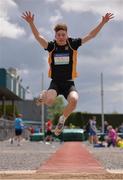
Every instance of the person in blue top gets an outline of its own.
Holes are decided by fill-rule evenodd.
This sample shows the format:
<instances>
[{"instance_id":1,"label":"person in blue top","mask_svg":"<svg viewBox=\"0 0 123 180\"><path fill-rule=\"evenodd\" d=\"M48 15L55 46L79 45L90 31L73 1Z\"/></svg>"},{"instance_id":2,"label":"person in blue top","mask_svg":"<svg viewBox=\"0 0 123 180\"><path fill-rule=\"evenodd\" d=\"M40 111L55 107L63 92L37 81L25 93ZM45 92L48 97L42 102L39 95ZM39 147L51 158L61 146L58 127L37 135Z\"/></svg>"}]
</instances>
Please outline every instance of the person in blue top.
<instances>
[{"instance_id":1,"label":"person in blue top","mask_svg":"<svg viewBox=\"0 0 123 180\"><path fill-rule=\"evenodd\" d=\"M14 124L15 129L15 133L18 144L16 145L20 146L21 137L23 130L24 126L22 118L24 116L22 114L18 114L15 119Z\"/></svg>"},{"instance_id":2,"label":"person in blue top","mask_svg":"<svg viewBox=\"0 0 123 180\"><path fill-rule=\"evenodd\" d=\"M49 68L48 75L51 79L51 82L49 87L48 90L44 91L40 94L39 99L37 103L40 104L40 102L45 104L49 106L53 105L57 96L59 95L63 95L66 99L68 103L65 108L64 107L63 113L60 117L57 125L54 132L56 136L60 135L64 127L64 124L68 116L75 110L79 96L75 86L74 80L77 76L76 66L77 64L77 53L78 48L95 37L104 26L107 22L108 22L113 18L113 14L111 13L106 13L102 18L98 25L94 28L86 35L83 37L73 38L68 36L68 29L66 24L56 24L54 28L55 34L55 40L49 41L40 34L37 29L34 22L34 14L29 11L27 13L27 11L22 14L22 18L27 22L30 27L35 38L39 43L41 47L48 51L49 56L48 57Z\"/></svg>"}]
</instances>

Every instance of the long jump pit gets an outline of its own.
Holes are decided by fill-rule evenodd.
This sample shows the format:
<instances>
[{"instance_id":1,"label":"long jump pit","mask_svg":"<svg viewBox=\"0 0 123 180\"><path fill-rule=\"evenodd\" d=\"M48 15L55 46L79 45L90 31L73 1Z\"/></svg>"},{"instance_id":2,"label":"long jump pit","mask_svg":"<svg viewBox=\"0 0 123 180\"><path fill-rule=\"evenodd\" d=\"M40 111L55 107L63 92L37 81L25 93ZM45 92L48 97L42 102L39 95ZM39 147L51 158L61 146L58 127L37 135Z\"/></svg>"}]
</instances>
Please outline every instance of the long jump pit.
<instances>
[{"instance_id":1,"label":"long jump pit","mask_svg":"<svg viewBox=\"0 0 123 180\"><path fill-rule=\"evenodd\" d=\"M68 180L85 179L98 179L96 180L104 179L111 180L115 179L119 179L123 180L123 173L115 173L107 172L101 164L101 163L97 161L94 157L88 150L86 146L80 142L65 142L56 152L56 153L52 155L49 159L45 161L41 167L34 171L18 171L14 172L10 171L2 173L0 173L0 179L6 180L10 179L17 180L21 179L26 180L42 179L45 180L51 179L53 180L57 179L58 180L64 179Z\"/></svg>"}]
</instances>

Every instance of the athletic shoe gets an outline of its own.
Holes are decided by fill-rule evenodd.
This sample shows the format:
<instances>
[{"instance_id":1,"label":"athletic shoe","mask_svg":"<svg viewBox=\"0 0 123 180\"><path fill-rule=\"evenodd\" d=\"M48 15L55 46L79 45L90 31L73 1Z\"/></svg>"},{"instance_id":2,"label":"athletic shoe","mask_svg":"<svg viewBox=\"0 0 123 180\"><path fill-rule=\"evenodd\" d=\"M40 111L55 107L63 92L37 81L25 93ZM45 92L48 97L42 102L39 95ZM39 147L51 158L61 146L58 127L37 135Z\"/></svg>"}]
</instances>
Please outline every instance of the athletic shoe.
<instances>
[{"instance_id":1,"label":"athletic shoe","mask_svg":"<svg viewBox=\"0 0 123 180\"><path fill-rule=\"evenodd\" d=\"M38 97L38 98L35 99L35 102L37 106L38 106L42 105L44 97L44 92L45 94L46 90L43 90Z\"/></svg>"},{"instance_id":2,"label":"athletic shoe","mask_svg":"<svg viewBox=\"0 0 123 180\"><path fill-rule=\"evenodd\" d=\"M59 120L54 132L55 135L58 136L62 133L62 131L64 128L65 119L63 115L61 116L60 116Z\"/></svg>"},{"instance_id":3,"label":"athletic shoe","mask_svg":"<svg viewBox=\"0 0 123 180\"><path fill-rule=\"evenodd\" d=\"M37 106L38 106L42 105L43 99L39 96L38 98L34 98L36 99L34 100Z\"/></svg>"}]
</instances>

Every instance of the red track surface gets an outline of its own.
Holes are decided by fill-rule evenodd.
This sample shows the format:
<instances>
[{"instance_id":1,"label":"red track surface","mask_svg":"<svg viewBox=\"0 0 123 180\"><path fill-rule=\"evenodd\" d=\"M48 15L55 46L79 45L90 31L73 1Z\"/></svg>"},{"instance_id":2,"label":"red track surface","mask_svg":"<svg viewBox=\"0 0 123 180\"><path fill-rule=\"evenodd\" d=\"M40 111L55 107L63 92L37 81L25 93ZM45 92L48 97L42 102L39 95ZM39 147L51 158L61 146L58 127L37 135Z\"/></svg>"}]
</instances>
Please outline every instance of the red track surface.
<instances>
[{"instance_id":1,"label":"red track surface","mask_svg":"<svg viewBox=\"0 0 123 180\"><path fill-rule=\"evenodd\" d=\"M51 173L49 172L58 173L64 173L62 172L69 173L104 173L106 172L99 162L97 161L82 143L83 142L67 142L63 144L60 149L56 151L56 153L52 156L40 167L38 171L41 172L46 172Z\"/></svg>"}]
</instances>

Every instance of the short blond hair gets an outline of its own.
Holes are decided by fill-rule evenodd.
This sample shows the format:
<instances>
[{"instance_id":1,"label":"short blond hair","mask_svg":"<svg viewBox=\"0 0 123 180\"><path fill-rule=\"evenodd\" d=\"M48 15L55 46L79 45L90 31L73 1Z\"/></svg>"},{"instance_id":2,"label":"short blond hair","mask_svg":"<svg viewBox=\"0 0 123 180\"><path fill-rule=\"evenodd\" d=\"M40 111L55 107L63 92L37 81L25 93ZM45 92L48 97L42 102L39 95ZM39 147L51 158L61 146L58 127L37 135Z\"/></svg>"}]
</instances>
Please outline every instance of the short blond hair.
<instances>
[{"instance_id":1,"label":"short blond hair","mask_svg":"<svg viewBox=\"0 0 123 180\"><path fill-rule=\"evenodd\" d=\"M60 30L63 30L67 32L67 25L62 23L58 24L56 24L54 28L54 31L57 32Z\"/></svg>"},{"instance_id":2,"label":"short blond hair","mask_svg":"<svg viewBox=\"0 0 123 180\"><path fill-rule=\"evenodd\" d=\"M107 128L108 130L113 128L110 124Z\"/></svg>"}]
</instances>

